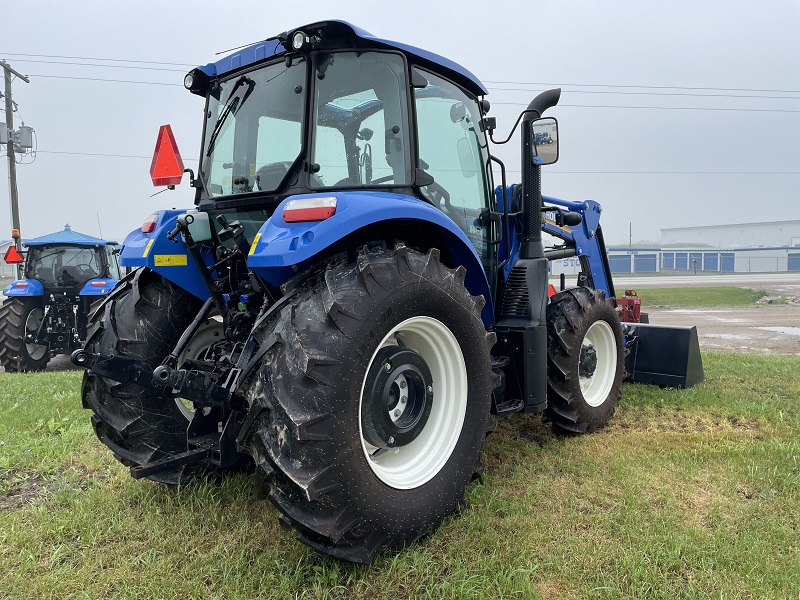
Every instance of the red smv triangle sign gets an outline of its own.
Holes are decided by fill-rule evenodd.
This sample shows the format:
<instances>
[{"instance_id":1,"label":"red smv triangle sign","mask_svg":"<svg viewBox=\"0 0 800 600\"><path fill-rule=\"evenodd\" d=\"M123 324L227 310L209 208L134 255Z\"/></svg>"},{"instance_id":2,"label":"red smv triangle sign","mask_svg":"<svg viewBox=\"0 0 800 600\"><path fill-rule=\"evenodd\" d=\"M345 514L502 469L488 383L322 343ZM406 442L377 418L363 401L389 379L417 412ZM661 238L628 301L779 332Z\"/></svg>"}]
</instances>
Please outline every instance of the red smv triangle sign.
<instances>
[{"instance_id":1,"label":"red smv triangle sign","mask_svg":"<svg viewBox=\"0 0 800 600\"><path fill-rule=\"evenodd\" d=\"M160 128L150 170L150 174L154 186L175 185L180 184L184 169L184 165L176 144L170 125L162 125Z\"/></svg>"},{"instance_id":2,"label":"red smv triangle sign","mask_svg":"<svg viewBox=\"0 0 800 600\"><path fill-rule=\"evenodd\" d=\"M6 252L4 256L4 261L8 264L18 264L24 262L24 256L17 250L15 246L10 246Z\"/></svg>"}]
</instances>

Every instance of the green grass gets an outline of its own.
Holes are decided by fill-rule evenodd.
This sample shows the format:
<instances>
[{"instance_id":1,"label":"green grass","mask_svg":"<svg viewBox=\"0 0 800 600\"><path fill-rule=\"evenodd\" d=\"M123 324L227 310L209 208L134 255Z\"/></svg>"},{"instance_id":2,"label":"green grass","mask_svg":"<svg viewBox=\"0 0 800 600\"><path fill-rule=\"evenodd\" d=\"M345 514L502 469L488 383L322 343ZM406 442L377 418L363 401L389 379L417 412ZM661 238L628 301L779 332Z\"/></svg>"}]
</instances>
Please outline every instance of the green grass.
<instances>
[{"instance_id":1,"label":"green grass","mask_svg":"<svg viewBox=\"0 0 800 600\"><path fill-rule=\"evenodd\" d=\"M697 287L675 288L641 289L636 291L641 298L643 306L647 307L656 306L681 306L700 307L723 306L750 306L767 294L763 291L734 287L726 287Z\"/></svg>"},{"instance_id":2,"label":"green grass","mask_svg":"<svg viewBox=\"0 0 800 600\"><path fill-rule=\"evenodd\" d=\"M707 382L687 391L628 384L612 425L593 435L569 438L555 437L537 416L517 415L500 420L497 432L487 439L485 478L468 489L468 505L460 518L448 519L436 533L401 553L385 553L369 567L341 563L314 553L277 525L277 512L268 502L250 497L251 476L237 475L219 483L200 481L179 490L134 479L93 436L88 413L80 408L78 372L0 376L0 598L537 598L798 598L800 572L800 356L762 356L704 353Z\"/></svg>"}]
</instances>

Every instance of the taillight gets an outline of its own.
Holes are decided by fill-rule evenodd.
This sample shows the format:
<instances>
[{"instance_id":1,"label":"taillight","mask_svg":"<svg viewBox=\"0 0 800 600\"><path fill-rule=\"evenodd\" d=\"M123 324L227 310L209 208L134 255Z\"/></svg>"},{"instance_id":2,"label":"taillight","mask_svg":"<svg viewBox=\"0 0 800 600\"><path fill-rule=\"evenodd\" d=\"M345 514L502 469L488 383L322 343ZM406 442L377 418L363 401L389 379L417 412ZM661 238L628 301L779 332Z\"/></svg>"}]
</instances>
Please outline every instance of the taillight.
<instances>
[{"instance_id":1,"label":"taillight","mask_svg":"<svg viewBox=\"0 0 800 600\"><path fill-rule=\"evenodd\" d=\"M141 227L141 233L152 233L156 226L158 218L158 214L153 214L146 220Z\"/></svg>"},{"instance_id":2,"label":"taillight","mask_svg":"<svg viewBox=\"0 0 800 600\"><path fill-rule=\"evenodd\" d=\"M91 286L96 287L106 287L106 282L104 281L93 281L91 284Z\"/></svg>"},{"instance_id":3,"label":"taillight","mask_svg":"<svg viewBox=\"0 0 800 600\"><path fill-rule=\"evenodd\" d=\"M556 289L552 284L548 284L548 297L552 297L553 296L557 293Z\"/></svg>"},{"instance_id":4,"label":"taillight","mask_svg":"<svg viewBox=\"0 0 800 600\"><path fill-rule=\"evenodd\" d=\"M283 220L288 223L294 222L311 221L322 221L334 215L336 211L337 201L336 197L313 197L309 198L302 198L288 201L283 210Z\"/></svg>"},{"instance_id":5,"label":"taillight","mask_svg":"<svg viewBox=\"0 0 800 600\"><path fill-rule=\"evenodd\" d=\"M21 282L16 282L14 283L14 287L19 288L25 288L29 285L27 284L29 283L20 281Z\"/></svg>"}]
</instances>

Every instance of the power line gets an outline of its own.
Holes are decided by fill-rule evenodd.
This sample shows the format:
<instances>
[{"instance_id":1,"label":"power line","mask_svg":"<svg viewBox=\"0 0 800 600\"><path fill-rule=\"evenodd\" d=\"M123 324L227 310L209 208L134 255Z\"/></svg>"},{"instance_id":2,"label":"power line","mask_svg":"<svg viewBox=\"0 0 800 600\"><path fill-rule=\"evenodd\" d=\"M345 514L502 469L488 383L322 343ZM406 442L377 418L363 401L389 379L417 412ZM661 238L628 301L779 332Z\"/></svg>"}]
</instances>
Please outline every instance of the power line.
<instances>
[{"instance_id":1,"label":"power line","mask_svg":"<svg viewBox=\"0 0 800 600\"><path fill-rule=\"evenodd\" d=\"M800 171L576 171L554 170L548 170L547 174L598 174L603 175L607 174L612 175L718 175L722 176L735 175L746 175L750 176L759 175L764 175L768 176L777 175L800 175ZM507 170L507 173L521 173L521 170Z\"/></svg>"},{"instance_id":2,"label":"power line","mask_svg":"<svg viewBox=\"0 0 800 600\"><path fill-rule=\"evenodd\" d=\"M603 84L583 84L561 83L524 82L516 81L501 81L481 80L485 83L505 85L520 85L543 86L547 87L554 86L591 87L628 88L651 89L697 90L724 91L760 92L767 93L800 93L800 90L788 90L741 88L705 87L669 86L633 85Z\"/></svg>"},{"instance_id":3,"label":"power line","mask_svg":"<svg viewBox=\"0 0 800 600\"><path fill-rule=\"evenodd\" d=\"M787 90L752 88L705 87L689 86L667 86L594 83L590 84L570 83L553 83L518 81L481 80L487 84L512 85L545 86L594 87L599 87L623 89L653 89L676 90L711 91L744 92L779 93L789 93L800 94L800 90ZM91 57L5 52L0 52L1 55L42 58L49 58L79 60L93 60L169 66L195 67L197 64L141 60L100 57ZM55 64L69 64L104 67L110 67L115 65L89 65L85 63L59 63L55 61L36 61L25 59L18 59L19 62L51 62ZM733 96L737 97L750 97L748 96ZM504 88L492 88L500 90ZM144 69L147 67L138 67Z\"/></svg>"},{"instance_id":4,"label":"power line","mask_svg":"<svg viewBox=\"0 0 800 600\"><path fill-rule=\"evenodd\" d=\"M608 90L568 90L569 93L594 94L629 95L676 96L703 97L741 98L760 99L782 99L799 100L800 97L765 95L719 94L712 93L668 92L612 91ZM174 72L184 72L184 69L176 69L142 66L120 65L106 65L94 63L83 63L70 61L17 59L17 62L24 62L44 64L54 64L100 68L114 68ZM599 84L595 87L637 88L650 89L695 89L693 88L679 88L652 86L603 86ZM509 88L489 87L488 90L502 91L534 92L539 90L524 88ZM118 60L116 59L86 59L80 60ZM153 62L141 61L145 64L163 64ZM716 88L697 88L698 90L705 89L712 91ZM162 63L166 65L175 63ZM526 85L537 85L535 84L522 84ZM127 62L137 62L135 61L123 61Z\"/></svg>"},{"instance_id":5,"label":"power line","mask_svg":"<svg viewBox=\"0 0 800 600\"><path fill-rule=\"evenodd\" d=\"M152 85L171 86L184 87L183 85L170 83L145 81L108 79L106 78L94 78L70 76L47 75L39 74L32 74L28 77L54 78L59 79L80 80L104 82L129 83L134 84Z\"/></svg>"},{"instance_id":6,"label":"power line","mask_svg":"<svg viewBox=\"0 0 800 600\"><path fill-rule=\"evenodd\" d=\"M729 108L723 107L679 107L603 105L570 104L560 103L559 107L609 108L624 109L680 110L717 111L765 112L788 113L798 113L800 110L780 109ZM147 85L154 85L182 87L182 85L162 82L156 82L99 78L35 74L32 74L28 77L35 77L91 81L125 83ZM527 103L511 102L493 102L493 105L527 106Z\"/></svg>"},{"instance_id":7,"label":"power line","mask_svg":"<svg viewBox=\"0 0 800 600\"><path fill-rule=\"evenodd\" d=\"M186 69L172 69L156 67L150 67L130 65L106 65L94 63L82 63L70 61L63 61L27 59L16 59L15 63L32 63L55 64L77 66L81 66L105 68L133 69L140 70L160 71L179 72L184 73Z\"/></svg>"},{"instance_id":8,"label":"power line","mask_svg":"<svg viewBox=\"0 0 800 600\"><path fill-rule=\"evenodd\" d=\"M598 94L631 95L666 96L664 97L677 96L702 97L714 98L718 97L727 98L741 98L746 99L750 98L769 99L777 99L800 100L800 97L792 96L749 95L725 94L700 94L694 93L650 92L616 91L598 90L566 90L565 93L573 94L577 93L582 94ZM503 91L536 92L541 90L522 88L503 88L489 87L488 90Z\"/></svg>"},{"instance_id":9,"label":"power line","mask_svg":"<svg viewBox=\"0 0 800 600\"><path fill-rule=\"evenodd\" d=\"M122 62L148 64L194 67L198 65L183 63L177 63L139 60L121 59L97 57L88 57L72 56L54 55L36 54L18 53L0 52L0 55L19 56L25 56L41 58L56 58L63 59L86 60L97 60L113 62Z\"/></svg>"},{"instance_id":10,"label":"power line","mask_svg":"<svg viewBox=\"0 0 800 600\"><path fill-rule=\"evenodd\" d=\"M124 158L147 159L152 159L152 156L134 155L115 154L82 152L64 151L60 151L38 150L37 153L50 154L71 155L84 156L107 157Z\"/></svg>"},{"instance_id":11,"label":"power line","mask_svg":"<svg viewBox=\"0 0 800 600\"><path fill-rule=\"evenodd\" d=\"M753 109L749 108L701 107L676 107L654 106L633 106L611 105L564 104L559 102L558 107L606 108L623 109L642 109L665 110L686 110L709 111L716 111L763 112L786 113L800 113L800 110L780 109ZM493 105L529 106L527 103L507 102L494 102Z\"/></svg>"}]
</instances>

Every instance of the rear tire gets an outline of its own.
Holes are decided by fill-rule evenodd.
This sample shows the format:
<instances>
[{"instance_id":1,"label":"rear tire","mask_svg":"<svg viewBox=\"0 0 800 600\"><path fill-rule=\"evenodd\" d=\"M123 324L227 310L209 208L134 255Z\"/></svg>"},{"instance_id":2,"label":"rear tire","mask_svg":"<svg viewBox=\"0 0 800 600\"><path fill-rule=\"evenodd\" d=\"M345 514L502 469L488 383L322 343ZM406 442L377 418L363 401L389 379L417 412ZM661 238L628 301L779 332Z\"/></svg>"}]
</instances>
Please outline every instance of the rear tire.
<instances>
[{"instance_id":1,"label":"rear tire","mask_svg":"<svg viewBox=\"0 0 800 600\"><path fill-rule=\"evenodd\" d=\"M197 298L147 268L142 268L125 277L114 289L101 306L90 318L86 348L87 352L135 358L150 369L155 369L172 350L183 332L199 310L201 303ZM120 383L95 374L90 370L84 374L82 389L83 406L93 412L92 421L96 435L113 453L118 460L127 466L142 465L187 450L187 429L191 416L191 410L174 397L169 389L158 389L133 383ZM182 484L202 469L196 465L182 465L151 475L149 479L170 484ZM195 348L192 357L200 355L203 350Z\"/></svg>"},{"instance_id":2,"label":"rear tire","mask_svg":"<svg viewBox=\"0 0 800 600\"><path fill-rule=\"evenodd\" d=\"M582 287L562 291L553 296L547 308L548 357L548 407L546 414L556 430L567 433L590 433L606 425L614 413L616 404L621 395L624 361L623 337L618 315L611 301L606 299L603 291Z\"/></svg>"},{"instance_id":3,"label":"rear tire","mask_svg":"<svg viewBox=\"0 0 800 600\"><path fill-rule=\"evenodd\" d=\"M0 308L0 361L6 372L27 372L44 370L50 358L48 345L44 345L24 343L27 334L36 332L44 314L42 302L42 298L12 297L6 299Z\"/></svg>"},{"instance_id":4,"label":"rear tire","mask_svg":"<svg viewBox=\"0 0 800 600\"><path fill-rule=\"evenodd\" d=\"M295 287L294 298L257 327L253 337L269 346L257 374L251 376L245 386L255 424L244 435L242 450L251 454L264 473L271 500L280 511L282 522L297 529L299 539L321 553L358 563L370 563L381 548L403 548L436 528L444 518L464 506L466 486L482 471L481 452L487 427L491 393L497 379L492 373L489 353L495 337L486 331L480 317L484 298L470 296L464 285L464 269L449 269L440 263L438 249L424 255L398 244L392 252L382 245L361 248L355 261L331 259L322 272Z\"/></svg>"}]
</instances>

